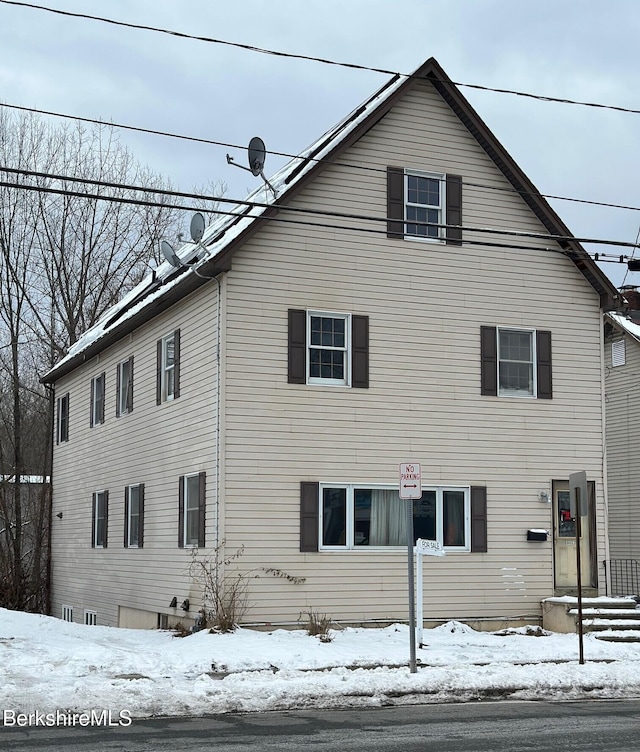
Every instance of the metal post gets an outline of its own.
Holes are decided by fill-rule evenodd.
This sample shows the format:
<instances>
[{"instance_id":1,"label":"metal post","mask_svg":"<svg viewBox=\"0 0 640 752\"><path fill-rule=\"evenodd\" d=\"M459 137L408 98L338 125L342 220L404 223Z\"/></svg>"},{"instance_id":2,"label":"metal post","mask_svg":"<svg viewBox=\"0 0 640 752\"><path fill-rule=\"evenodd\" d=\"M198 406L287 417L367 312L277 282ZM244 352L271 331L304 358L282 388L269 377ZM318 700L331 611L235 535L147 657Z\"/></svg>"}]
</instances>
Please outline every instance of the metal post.
<instances>
[{"instance_id":1,"label":"metal post","mask_svg":"<svg viewBox=\"0 0 640 752\"><path fill-rule=\"evenodd\" d=\"M423 557L419 550L416 550L416 554L415 559L417 572L416 573L416 605L417 633L416 638L417 646L421 648L423 641L423 627L424 615L423 592Z\"/></svg>"},{"instance_id":2,"label":"metal post","mask_svg":"<svg viewBox=\"0 0 640 752\"><path fill-rule=\"evenodd\" d=\"M583 616L582 590L581 571L581 507L580 490L578 487L577 492L578 502L576 505L576 551L577 577L578 618L579 655L579 664L584 664Z\"/></svg>"},{"instance_id":3,"label":"metal post","mask_svg":"<svg viewBox=\"0 0 640 752\"><path fill-rule=\"evenodd\" d=\"M408 589L409 603L409 624L410 646L410 673L417 673L416 662L416 642L415 619L415 594L414 571L414 545L413 522L413 499L406 499L407 538Z\"/></svg>"}]
</instances>

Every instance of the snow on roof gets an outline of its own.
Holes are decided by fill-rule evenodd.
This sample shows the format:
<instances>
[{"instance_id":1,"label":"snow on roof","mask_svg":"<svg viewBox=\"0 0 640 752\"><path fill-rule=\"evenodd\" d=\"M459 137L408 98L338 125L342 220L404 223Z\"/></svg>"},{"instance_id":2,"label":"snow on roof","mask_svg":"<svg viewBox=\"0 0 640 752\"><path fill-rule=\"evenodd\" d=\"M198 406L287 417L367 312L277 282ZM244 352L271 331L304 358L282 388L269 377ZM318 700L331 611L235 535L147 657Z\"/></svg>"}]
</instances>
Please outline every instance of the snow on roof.
<instances>
[{"instance_id":1,"label":"snow on roof","mask_svg":"<svg viewBox=\"0 0 640 752\"><path fill-rule=\"evenodd\" d=\"M628 318L623 314L609 312L608 316L626 332L639 342L640 342L640 324L633 321Z\"/></svg>"},{"instance_id":2,"label":"snow on roof","mask_svg":"<svg viewBox=\"0 0 640 752\"><path fill-rule=\"evenodd\" d=\"M372 96L275 173L268 181L277 193L275 197L261 186L250 193L242 204L238 204L237 208L217 218L206 228L200 245L189 242L184 244L177 252L178 257L185 262L191 259L199 248L206 247L206 253L202 254L194 264L176 275L176 269L166 261L148 275L135 287L101 316L97 323L85 332L69 349L67 353L42 379L45 380L96 342L152 303L163 297L188 275L195 275L197 269L214 259L273 205L282 201L296 184L322 159L354 130L371 112L385 101L406 81L407 77L398 75L386 83ZM254 201L262 205L252 205Z\"/></svg>"}]
</instances>

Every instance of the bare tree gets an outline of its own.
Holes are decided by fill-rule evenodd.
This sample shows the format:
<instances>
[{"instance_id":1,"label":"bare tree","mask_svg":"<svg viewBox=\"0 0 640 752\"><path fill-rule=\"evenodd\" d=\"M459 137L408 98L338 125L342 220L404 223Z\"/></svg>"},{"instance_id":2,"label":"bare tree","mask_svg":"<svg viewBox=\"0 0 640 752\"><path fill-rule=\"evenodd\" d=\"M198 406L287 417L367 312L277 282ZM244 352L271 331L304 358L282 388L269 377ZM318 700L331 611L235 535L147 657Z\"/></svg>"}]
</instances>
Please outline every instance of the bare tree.
<instances>
[{"instance_id":1,"label":"bare tree","mask_svg":"<svg viewBox=\"0 0 640 752\"><path fill-rule=\"evenodd\" d=\"M146 194L142 198L162 204L154 207L142 205L136 185L160 190L172 188L164 179L138 164L108 126L88 128L80 123L56 128L31 115L14 115L0 106L0 165L24 171L11 180L19 186L0 186L0 442L0 605L23 610L46 610L46 573L50 494L52 419L52 397L38 383L38 375L49 369L106 310L141 279L163 235L176 234L178 211L159 196ZM92 180L92 185L64 179L64 175ZM44 173L37 177L26 173Z\"/></svg>"}]
</instances>

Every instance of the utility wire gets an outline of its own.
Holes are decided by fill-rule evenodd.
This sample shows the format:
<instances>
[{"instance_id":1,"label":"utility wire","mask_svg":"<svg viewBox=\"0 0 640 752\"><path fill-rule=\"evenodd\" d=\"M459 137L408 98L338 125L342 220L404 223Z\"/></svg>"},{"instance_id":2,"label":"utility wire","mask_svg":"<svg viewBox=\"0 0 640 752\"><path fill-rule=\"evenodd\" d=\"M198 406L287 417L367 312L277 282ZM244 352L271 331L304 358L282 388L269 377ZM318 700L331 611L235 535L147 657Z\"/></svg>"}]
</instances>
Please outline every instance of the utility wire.
<instances>
[{"instance_id":1,"label":"utility wire","mask_svg":"<svg viewBox=\"0 0 640 752\"><path fill-rule=\"evenodd\" d=\"M248 51L285 58L309 61L346 68L409 78L415 74L401 73L387 69L346 62L342 62L320 57L284 52L231 41L190 34L147 25L130 23L93 15L61 10L39 5L13 0L0 0L4 4L40 10L64 16L72 17L101 22L117 26L160 33L180 38L234 47ZM612 105L540 95L522 91L458 82L452 82L455 86L529 98L540 101L574 105L604 109L634 114L640 114L640 109L635 109Z\"/></svg>"},{"instance_id":2,"label":"utility wire","mask_svg":"<svg viewBox=\"0 0 640 752\"><path fill-rule=\"evenodd\" d=\"M288 219L279 216L261 215L252 215L248 213L252 208L284 210L324 217L352 220L361 220L386 224L390 218L300 208L274 203L239 201L222 197L211 197L150 188L137 187L86 179L61 176L48 176L55 179L77 182L102 187L113 187L170 197L214 201L245 206L244 212L215 209L215 214L234 217L240 220L246 218L260 218L287 224L387 235L387 230L297 219ZM89 193L6 181L0 181L0 186L37 192L132 205L179 210L202 211L202 206L190 206L157 201ZM404 223L406 224L443 229L456 229L466 232L486 233L490 235L503 235L516 238L548 240L555 242L575 242L635 248L635 244L622 241L618 241L532 233L522 231L452 225L415 221ZM559 248L546 248L498 243L465 238L463 242L467 245L478 245L536 251L543 250L563 253L572 257L573 252ZM29 171L1 167L0 171L23 174L31 174ZM32 173L37 176L47 176L45 173ZM620 255L618 260L622 262L627 257ZM604 258L605 254L595 254Z\"/></svg>"},{"instance_id":3,"label":"utility wire","mask_svg":"<svg viewBox=\"0 0 640 752\"><path fill-rule=\"evenodd\" d=\"M0 102L0 107L43 115L56 117L127 130L211 145L244 150L246 146L232 143L203 138L129 125L34 108ZM463 186L475 187L499 192L514 193L521 195L536 195L547 199L558 200L617 209L633 211L640 211L640 207L613 203L520 190L513 187L494 186L475 182L463 181ZM319 163L324 163L346 168L386 174L386 168L335 161L327 158L305 157L285 152L269 150L268 154ZM9 0L0 0L1 3Z\"/></svg>"}]
</instances>

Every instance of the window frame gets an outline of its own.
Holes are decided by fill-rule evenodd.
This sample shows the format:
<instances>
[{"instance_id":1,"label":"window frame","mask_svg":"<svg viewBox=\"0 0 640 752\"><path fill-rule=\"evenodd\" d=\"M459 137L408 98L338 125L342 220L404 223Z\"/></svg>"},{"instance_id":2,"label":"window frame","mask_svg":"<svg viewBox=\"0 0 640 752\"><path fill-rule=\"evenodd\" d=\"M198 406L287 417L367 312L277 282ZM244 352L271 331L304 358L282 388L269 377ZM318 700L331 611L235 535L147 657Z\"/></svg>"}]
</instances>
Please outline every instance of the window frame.
<instances>
[{"instance_id":1,"label":"window frame","mask_svg":"<svg viewBox=\"0 0 640 752\"><path fill-rule=\"evenodd\" d=\"M622 366L626 365L626 342L623 336L623 338L611 342L611 364L612 368L622 367Z\"/></svg>"},{"instance_id":2,"label":"window frame","mask_svg":"<svg viewBox=\"0 0 640 752\"><path fill-rule=\"evenodd\" d=\"M62 604L61 609L61 620L69 622L73 622L73 606Z\"/></svg>"},{"instance_id":3,"label":"window frame","mask_svg":"<svg viewBox=\"0 0 640 752\"><path fill-rule=\"evenodd\" d=\"M84 609L84 625L93 626L97 625L97 611L88 609Z\"/></svg>"},{"instance_id":4,"label":"window frame","mask_svg":"<svg viewBox=\"0 0 640 752\"><path fill-rule=\"evenodd\" d=\"M352 338L352 315L348 313L343 313L313 310L306 310L306 383L310 385L351 387ZM345 343L343 347L312 344L312 321L313 317L340 320L344 322L344 333ZM343 353L343 364L344 378L340 379L311 376L311 350L319 350Z\"/></svg>"},{"instance_id":5,"label":"window frame","mask_svg":"<svg viewBox=\"0 0 640 752\"><path fill-rule=\"evenodd\" d=\"M56 423L56 444L58 444L69 441L69 418L70 396L69 392L67 392L62 397L57 398Z\"/></svg>"},{"instance_id":6,"label":"window frame","mask_svg":"<svg viewBox=\"0 0 640 752\"><path fill-rule=\"evenodd\" d=\"M131 413L133 409L133 356L121 361L117 364L117 371L116 406L116 415L119 417ZM123 377L124 375L124 366L127 366L128 371L126 381Z\"/></svg>"},{"instance_id":7,"label":"window frame","mask_svg":"<svg viewBox=\"0 0 640 752\"><path fill-rule=\"evenodd\" d=\"M125 487L125 510L124 517L125 521L124 540L124 548L143 548L144 512L144 483L138 483L129 485ZM137 493L137 510L138 532L136 541L132 543L132 536L131 531L132 521L134 516L132 512L132 491L135 489Z\"/></svg>"},{"instance_id":8,"label":"window frame","mask_svg":"<svg viewBox=\"0 0 640 752\"><path fill-rule=\"evenodd\" d=\"M106 372L102 373L92 378L91 383L90 416L90 426L92 427L103 424L105 419L106 385ZM102 397L101 402L98 398L98 385L101 384L101 390Z\"/></svg>"},{"instance_id":9,"label":"window frame","mask_svg":"<svg viewBox=\"0 0 640 752\"><path fill-rule=\"evenodd\" d=\"M203 470L180 476L179 481L178 537L178 544L179 548L191 549L205 546L206 480L206 474ZM197 478L198 507L189 508L189 480ZM189 523L190 516L197 514L197 540L188 539Z\"/></svg>"},{"instance_id":10,"label":"window frame","mask_svg":"<svg viewBox=\"0 0 640 752\"><path fill-rule=\"evenodd\" d=\"M447 174L443 173L405 168L403 180L403 206L404 238L408 240L441 244L446 243L446 227L436 227L437 236L422 235L409 232L409 226L423 220L410 220L407 215L409 207L416 207L428 210L437 210L438 214L437 225L446 225L447 198L446 193ZM409 201L409 177L425 178L437 180L439 185L439 203L437 207L431 204L425 204ZM421 225L426 232L431 228L427 225Z\"/></svg>"},{"instance_id":11,"label":"window frame","mask_svg":"<svg viewBox=\"0 0 640 752\"><path fill-rule=\"evenodd\" d=\"M537 399L538 393L538 386L537 367L538 361L536 329L526 327L506 326L496 326L497 380L497 396L502 397L511 397L521 399ZM522 391L506 389L501 386L500 367L502 362L530 363L531 371L531 391L526 392ZM502 332L514 332L529 334L531 361L512 361L501 358L500 343L500 337Z\"/></svg>"},{"instance_id":12,"label":"window frame","mask_svg":"<svg viewBox=\"0 0 640 752\"><path fill-rule=\"evenodd\" d=\"M99 491L94 492L92 498L92 548L107 548L108 528L108 491L104 489ZM104 520L104 524L101 539L99 535L100 520ZM103 501L103 515L100 517L100 501Z\"/></svg>"},{"instance_id":13,"label":"window frame","mask_svg":"<svg viewBox=\"0 0 640 752\"><path fill-rule=\"evenodd\" d=\"M157 340L156 347L156 404L160 405L165 402L170 402L174 401L180 397L181 343L181 332L180 327L176 329ZM168 392L167 359L167 349L168 343L172 338L174 343L173 376L173 391L170 395Z\"/></svg>"},{"instance_id":14,"label":"window frame","mask_svg":"<svg viewBox=\"0 0 640 752\"><path fill-rule=\"evenodd\" d=\"M320 482L318 486L318 552L325 552L336 551L340 552L351 551L362 552L366 551L381 552L396 552L400 550L406 550L406 543L397 546L371 545L356 545L355 540L355 491L361 489L398 491L397 485L372 483L344 483ZM422 484L422 492L436 492L436 538L441 544L445 551L453 553L472 553L472 528L471 485L428 485ZM346 493L346 511L345 544L323 544L324 512L323 498L325 489L344 489ZM443 513L444 495L446 491L464 492L464 538L465 542L463 546L454 546L444 545L444 517ZM403 503L401 512L405 514L405 507Z\"/></svg>"}]
</instances>

